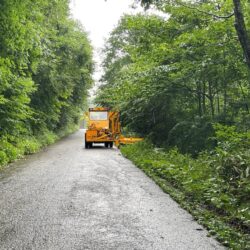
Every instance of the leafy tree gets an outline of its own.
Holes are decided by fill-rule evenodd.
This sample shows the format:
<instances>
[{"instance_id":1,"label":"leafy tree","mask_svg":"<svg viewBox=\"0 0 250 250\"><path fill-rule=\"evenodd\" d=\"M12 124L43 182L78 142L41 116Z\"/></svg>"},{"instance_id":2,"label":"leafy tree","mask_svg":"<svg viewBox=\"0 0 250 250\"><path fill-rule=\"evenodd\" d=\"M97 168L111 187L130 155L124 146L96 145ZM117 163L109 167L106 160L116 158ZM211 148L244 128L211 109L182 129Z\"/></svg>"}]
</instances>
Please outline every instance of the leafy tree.
<instances>
[{"instance_id":1,"label":"leafy tree","mask_svg":"<svg viewBox=\"0 0 250 250\"><path fill-rule=\"evenodd\" d=\"M173 5L170 7L165 5L165 9L170 15L168 21L161 17L144 15L130 16L124 16L112 33L104 50L105 58L103 65L105 70L102 80L105 84L101 88L96 99L97 103L110 106L121 110L124 123L132 129L145 135L150 135L154 142L168 144L172 141L168 138L171 131L178 123L186 122L193 124L197 116L208 122L215 121L226 123L233 123L238 122L237 117L246 117L249 113L249 87L247 77L248 71L244 64L240 45L235 38L236 32L233 26L233 20L229 18L224 19L218 18L208 19L205 6L204 12L195 12L190 8L180 5ZM203 136L197 132L197 144L201 145L198 151L205 147L205 143L198 143L198 138ZM226 4L225 9L230 8ZM190 131L192 131L192 125L190 125Z\"/></svg>"},{"instance_id":2,"label":"leafy tree","mask_svg":"<svg viewBox=\"0 0 250 250\"><path fill-rule=\"evenodd\" d=\"M86 104L87 90L91 87L92 81L91 75L93 70L92 49L86 33L81 25L69 18L69 0L38 0L34 1L28 0L19 1L11 0L0 0L0 6L1 10L0 15L0 155L7 147L7 143L11 149L10 153L14 150L10 143L17 147L21 138L39 136L44 133L50 135L52 130L55 134L78 122L81 111Z\"/></svg>"},{"instance_id":3,"label":"leafy tree","mask_svg":"<svg viewBox=\"0 0 250 250\"><path fill-rule=\"evenodd\" d=\"M150 8L150 5L154 5L161 9L166 8L166 5L174 5L184 6L187 8L192 9L200 13L206 14L213 17L213 18L217 18L226 19L234 16L235 20L234 26L237 32L237 35L242 48L248 69L250 70L250 29L249 22L250 14L250 10L249 0L236 0L224 2L221 1L205 2L205 4L209 6L204 9L199 8L204 6L204 3L204 2L199 2L191 3L188 1L177 0L173 1L165 0L136 0L139 2L146 8ZM224 15L224 11L226 10L222 7L227 5L231 7L231 13Z\"/></svg>"}]
</instances>

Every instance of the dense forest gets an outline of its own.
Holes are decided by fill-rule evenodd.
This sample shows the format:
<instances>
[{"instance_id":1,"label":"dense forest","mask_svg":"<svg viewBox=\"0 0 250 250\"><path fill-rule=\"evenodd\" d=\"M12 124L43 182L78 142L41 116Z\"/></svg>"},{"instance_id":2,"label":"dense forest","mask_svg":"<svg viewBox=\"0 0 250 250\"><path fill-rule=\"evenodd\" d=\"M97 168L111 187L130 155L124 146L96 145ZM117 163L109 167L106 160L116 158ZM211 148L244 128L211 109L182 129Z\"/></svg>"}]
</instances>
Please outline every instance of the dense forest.
<instances>
[{"instance_id":1,"label":"dense forest","mask_svg":"<svg viewBox=\"0 0 250 250\"><path fill-rule=\"evenodd\" d=\"M24 0L20 1L12 0L0 0L0 125L0 166L17 158L24 154L34 152L43 146L48 144L71 131L78 122L82 108L86 103L87 90L92 84L91 74L93 70L92 55L92 47L82 26L70 18L69 0Z\"/></svg>"},{"instance_id":2,"label":"dense forest","mask_svg":"<svg viewBox=\"0 0 250 250\"><path fill-rule=\"evenodd\" d=\"M104 73L101 80L103 84L97 93L96 103L121 111L123 126L126 126L126 131L132 131L146 138L145 142L122 148L121 151L141 168L186 208L218 238L225 245L235 249L249 249L250 215L249 207L250 185L249 177L250 167L250 28L250 5L248 0L204 1L193 1L141 0L141 4L147 8L151 6L161 11L163 15L142 14L134 15L124 15L112 32L103 51L104 57L103 63Z\"/></svg>"},{"instance_id":3,"label":"dense forest","mask_svg":"<svg viewBox=\"0 0 250 250\"><path fill-rule=\"evenodd\" d=\"M163 0L159 8L169 14L169 18L142 15L132 16L124 16L117 27L112 33L105 48L105 59L103 63L105 71L102 81L106 83L100 90L96 102L116 108L122 111L124 122L133 130L149 136L156 144L177 145L184 151L194 154L208 146L206 140L212 132L211 122L218 122L223 124L234 125L244 130L248 129L250 125L249 107L250 103L250 92L249 67L234 25L235 20L231 15L233 8L231 1L223 2L198 4L187 7L182 4L165 4ZM195 140L195 136L200 137L191 148L182 139L186 139L190 146L190 140ZM246 14L245 23L249 29L248 17ZM250 15L246 8L245 13ZM204 141L200 141L203 137Z\"/></svg>"}]
</instances>

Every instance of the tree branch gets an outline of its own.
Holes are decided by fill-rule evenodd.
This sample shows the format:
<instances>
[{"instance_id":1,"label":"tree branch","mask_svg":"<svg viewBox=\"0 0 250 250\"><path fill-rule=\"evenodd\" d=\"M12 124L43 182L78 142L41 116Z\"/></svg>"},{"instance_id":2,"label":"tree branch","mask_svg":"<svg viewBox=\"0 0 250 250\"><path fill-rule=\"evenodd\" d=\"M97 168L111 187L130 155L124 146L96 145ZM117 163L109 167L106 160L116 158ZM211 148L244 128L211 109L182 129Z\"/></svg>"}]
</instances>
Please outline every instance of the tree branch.
<instances>
[{"instance_id":1,"label":"tree branch","mask_svg":"<svg viewBox=\"0 0 250 250\"><path fill-rule=\"evenodd\" d=\"M211 16L218 19L228 19L232 17L233 15L234 17L234 12L233 12L230 14L226 16L220 16L213 13L204 11L192 6L186 5L181 2L178 1L178 4L182 6L190 9L195 10L198 12Z\"/></svg>"}]
</instances>

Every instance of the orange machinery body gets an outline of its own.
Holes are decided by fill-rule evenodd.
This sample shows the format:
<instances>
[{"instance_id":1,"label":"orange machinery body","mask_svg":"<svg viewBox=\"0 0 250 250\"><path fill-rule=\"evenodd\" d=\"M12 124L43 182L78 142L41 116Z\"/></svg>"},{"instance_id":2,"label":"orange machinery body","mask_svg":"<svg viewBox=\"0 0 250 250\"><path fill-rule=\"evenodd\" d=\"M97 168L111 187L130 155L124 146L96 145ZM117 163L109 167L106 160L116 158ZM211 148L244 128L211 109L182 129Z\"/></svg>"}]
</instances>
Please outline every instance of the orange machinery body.
<instances>
[{"instance_id":1,"label":"orange machinery body","mask_svg":"<svg viewBox=\"0 0 250 250\"><path fill-rule=\"evenodd\" d=\"M113 147L113 142L118 148L120 144L127 144L143 140L140 138L126 138L121 135L121 127L119 119L119 112L111 111L107 108L101 107L94 108L90 108L88 114L87 118L88 122L87 129L85 135L85 147L88 148L92 147L93 143L104 143L106 147Z\"/></svg>"}]
</instances>

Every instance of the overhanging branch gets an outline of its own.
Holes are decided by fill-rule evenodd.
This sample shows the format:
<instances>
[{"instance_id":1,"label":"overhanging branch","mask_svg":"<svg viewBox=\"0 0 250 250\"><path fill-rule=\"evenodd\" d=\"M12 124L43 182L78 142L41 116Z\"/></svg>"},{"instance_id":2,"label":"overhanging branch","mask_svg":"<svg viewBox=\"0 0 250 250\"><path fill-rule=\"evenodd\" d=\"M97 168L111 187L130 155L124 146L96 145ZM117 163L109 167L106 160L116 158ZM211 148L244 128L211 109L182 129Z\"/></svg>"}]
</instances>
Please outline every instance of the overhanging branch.
<instances>
[{"instance_id":1,"label":"overhanging branch","mask_svg":"<svg viewBox=\"0 0 250 250\"><path fill-rule=\"evenodd\" d=\"M234 17L234 12L231 13L231 14L224 16L220 16L210 12L208 12L201 10L200 9L193 6L183 4L183 3L178 1L178 4L189 9L196 10L198 12L211 16L218 19L228 19L232 17L233 15Z\"/></svg>"}]
</instances>

